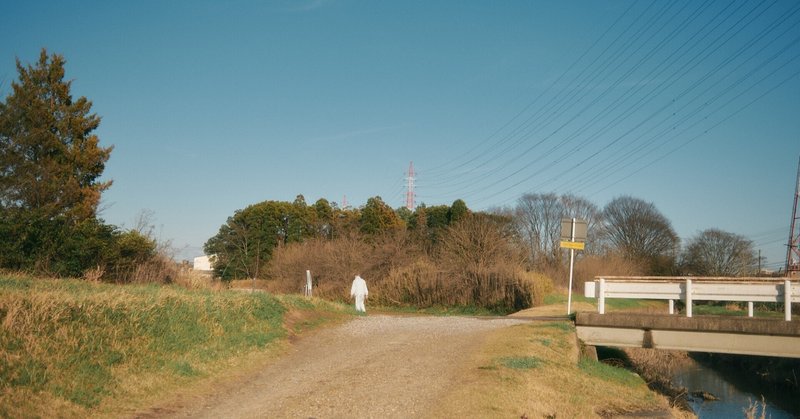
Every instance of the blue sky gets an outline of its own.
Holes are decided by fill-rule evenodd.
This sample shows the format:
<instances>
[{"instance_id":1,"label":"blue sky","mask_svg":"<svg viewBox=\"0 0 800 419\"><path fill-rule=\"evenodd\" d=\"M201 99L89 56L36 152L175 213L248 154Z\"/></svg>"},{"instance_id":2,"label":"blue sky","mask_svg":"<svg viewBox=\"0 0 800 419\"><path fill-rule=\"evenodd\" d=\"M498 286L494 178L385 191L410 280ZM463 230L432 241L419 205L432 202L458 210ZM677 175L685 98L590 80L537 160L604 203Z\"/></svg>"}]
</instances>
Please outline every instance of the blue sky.
<instances>
[{"instance_id":1,"label":"blue sky","mask_svg":"<svg viewBox=\"0 0 800 419\"><path fill-rule=\"evenodd\" d=\"M477 210L513 205L523 192L575 193L603 206L614 197L627 194L654 203L685 241L706 228L718 228L751 238L773 268L784 264L800 146L800 3L790 0L731 3L719 1L420 1L386 2L342 0L290 1L30 1L3 2L0 17L0 92L5 96L16 77L15 59L33 62L42 47L65 56L74 96L87 96L102 119L98 133L102 144L115 146L104 175L115 183L104 195L102 217L115 225L130 226L143 210L152 211L160 239L171 240L180 257L193 257L234 211L264 200L290 200L302 193L310 204L320 198L359 206L377 194L393 207L404 206L406 170L413 160L416 172L416 202L447 204L460 197Z\"/></svg>"}]
</instances>

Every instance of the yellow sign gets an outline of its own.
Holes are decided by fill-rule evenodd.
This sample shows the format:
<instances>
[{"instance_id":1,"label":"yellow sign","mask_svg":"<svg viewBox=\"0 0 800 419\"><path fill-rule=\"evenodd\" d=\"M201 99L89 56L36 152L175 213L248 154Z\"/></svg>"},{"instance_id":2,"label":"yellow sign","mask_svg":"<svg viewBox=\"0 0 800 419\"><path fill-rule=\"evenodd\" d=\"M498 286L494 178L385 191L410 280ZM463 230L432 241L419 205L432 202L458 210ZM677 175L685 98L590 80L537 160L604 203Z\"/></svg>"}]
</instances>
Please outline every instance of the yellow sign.
<instances>
[{"instance_id":1,"label":"yellow sign","mask_svg":"<svg viewBox=\"0 0 800 419\"><path fill-rule=\"evenodd\" d=\"M585 246L585 242L560 241L560 247L565 248L580 250L584 250Z\"/></svg>"}]
</instances>

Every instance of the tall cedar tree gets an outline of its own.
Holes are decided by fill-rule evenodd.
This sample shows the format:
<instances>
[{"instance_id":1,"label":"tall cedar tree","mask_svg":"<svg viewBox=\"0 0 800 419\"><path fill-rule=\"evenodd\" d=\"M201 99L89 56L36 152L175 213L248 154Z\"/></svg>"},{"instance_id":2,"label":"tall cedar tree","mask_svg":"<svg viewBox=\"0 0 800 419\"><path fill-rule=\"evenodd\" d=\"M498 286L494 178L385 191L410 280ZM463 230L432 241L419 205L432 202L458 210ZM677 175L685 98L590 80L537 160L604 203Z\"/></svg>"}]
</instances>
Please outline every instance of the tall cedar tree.
<instances>
[{"instance_id":1,"label":"tall cedar tree","mask_svg":"<svg viewBox=\"0 0 800 419\"><path fill-rule=\"evenodd\" d=\"M83 96L75 100L70 93L71 81L65 80L64 58L58 54L49 55L43 48L36 65L23 66L17 58L18 81L11 84L12 92L0 106L0 230L9 234L3 241L4 252L19 256L8 267L28 268L32 257L37 264L46 263L40 259L50 257L60 252L64 239L72 237L71 230L85 230L88 225L97 225L96 213L101 193L111 185L111 181L99 181L113 147L99 147L97 136L92 133L99 126L100 118L91 112L92 103Z\"/></svg>"}]
</instances>

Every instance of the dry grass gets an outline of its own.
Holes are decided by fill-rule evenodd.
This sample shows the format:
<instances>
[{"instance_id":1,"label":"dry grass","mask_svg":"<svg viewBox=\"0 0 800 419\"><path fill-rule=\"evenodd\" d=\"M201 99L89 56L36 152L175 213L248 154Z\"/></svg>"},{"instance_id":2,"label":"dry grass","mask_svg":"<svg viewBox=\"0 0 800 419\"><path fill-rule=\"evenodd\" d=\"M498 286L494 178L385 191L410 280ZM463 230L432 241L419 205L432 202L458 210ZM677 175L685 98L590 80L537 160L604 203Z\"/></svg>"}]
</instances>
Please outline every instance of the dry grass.
<instances>
[{"instance_id":1,"label":"dry grass","mask_svg":"<svg viewBox=\"0 0 800 419\"><path fill-rule=\"evenodd\" d=\"M173 283L190 290L209 290L220 291L228 288L228 285L219 280L212 278L211 274L203 272L198 272L190 269L180 270Z\"/></svg>"},{"instance_id":2,"label":"dry grass","mask_svg":"<svg viewBox=\"0 0 800 419\"><path fill-rule=\"evenodd\" d=\"M163 254L158 254L147 260L136 264L128 272L118 272L115 281L123 283L148 284L148 283L169 284L174 282L180 275L180 271L178 267L171 258Z\"/></svg>"},{"instance_id":3,"label":"dry grass","mask_svg":"<svg viewBox=\"0 0 800 419\"><path fill-rule=\"evenodd\" d=\"M579 278L581 281L575 281L574 285L575 289L582 287L582 281L591 281L597 276L603 275L616 276L627 276L642 275L646 272L644 268L633 262L620 256L612 254L601 256L590 255L577 260L574 269L574 278Z\"/></svg>"},{"instance_id":4,"label":"dry grass","mask_svg":"<svg viewBox=\"0 0 800 419\"><path fill-rule=\"evenodd\" d=\"M488 338L482 350L471 360L465 381L454 386L452 391L444 398L434 417L554 417L562 418L577 417L594 417L627 412L662 411L668 409L667 401L649 391L642 379L630 372L591 361L579 360L579 353L572 326L567 322L548 322L522 325L498 330ZM507 360L518 360L511 363Z\"/></svg>"},{"instance_id":5,"label":"dry grass","mask_svg":"<svg viewBox=\"0 0 800 419\"><path fill-rule=\"evenodd\" d=\"M0 275L0 417L76 417L105 412L124 412L157 399L165 393L234 367L249 355L277 348L291 330L283 323L287 307L294 311L331 311L335 306L314 300L295 301L290 296L279 299L265 293L244 293L233 291L187 290L180 287L153 285L114 285L72 280L33 279L10 275ZM319 322L307 316L293 316L290 327L313 328Z\"/></svg>"},{"instance_id":6,"label":"dry grass","mask_svg":"<svg viewBox=\"0 0 800 419\"><path fill-rule=\"evenodd\" d=\"M748 407L743 410L744 417L747 419L765 419L766 417L767 407L765 402L763 396L761 402L751 400Z\"/></svg>"}]
</instances>

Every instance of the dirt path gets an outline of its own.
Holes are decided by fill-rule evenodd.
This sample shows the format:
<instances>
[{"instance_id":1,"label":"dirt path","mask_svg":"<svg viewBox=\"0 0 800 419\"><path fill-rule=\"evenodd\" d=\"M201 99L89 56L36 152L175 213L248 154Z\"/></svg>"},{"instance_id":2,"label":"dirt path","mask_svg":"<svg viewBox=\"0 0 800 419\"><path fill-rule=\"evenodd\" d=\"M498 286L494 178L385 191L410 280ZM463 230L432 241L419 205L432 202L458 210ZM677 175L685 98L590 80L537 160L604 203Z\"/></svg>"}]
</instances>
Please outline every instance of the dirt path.
<instances>
[{"instance_id":1,"label":"dirt path","mask_svg":"<svg viewBox=\"0 0 800 419\"><path fill-rule=\"evenodd\" d=\"M272 417L323 418L356 417L393 418L426 417L438 398L459 382L471 354L480 347L490 330L524 322L518 319L482 319L458 317L404 317L369 315L301 339L293 344L291 352L265 368L223 390L177 411L172 409L152 411L143 416L156 417L257 418Z\"/></svg>"}]
</instances>

